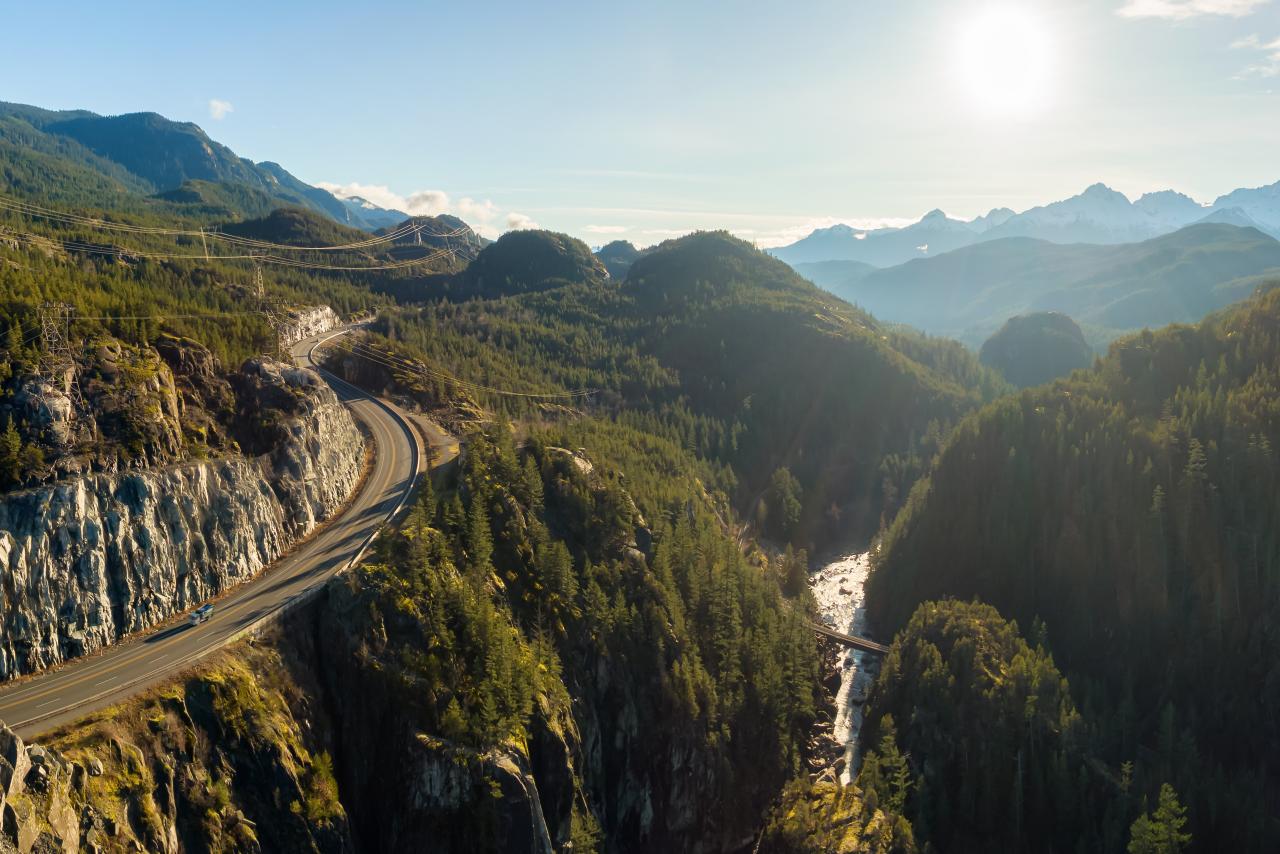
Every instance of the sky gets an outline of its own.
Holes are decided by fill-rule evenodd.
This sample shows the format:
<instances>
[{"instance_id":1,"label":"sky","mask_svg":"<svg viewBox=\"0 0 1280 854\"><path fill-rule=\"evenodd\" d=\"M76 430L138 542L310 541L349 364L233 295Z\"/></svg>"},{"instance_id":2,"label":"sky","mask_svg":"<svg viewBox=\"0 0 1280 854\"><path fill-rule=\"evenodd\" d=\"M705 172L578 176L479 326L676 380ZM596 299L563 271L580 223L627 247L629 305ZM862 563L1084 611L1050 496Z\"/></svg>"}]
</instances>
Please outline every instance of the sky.
<instances>
[{"instance_id":1,"label":"sky","mask_svg":"<svg viewBox=\"0 0 1280 854\"><path fill-rule=\"evenodd\" d=\"M573 234L595 245L622 238L643 246L698 228L726 228L765 247L783 244L837 221L864 227L908 222L937 207L965 219L1002 205L1019 210L1072 195L1099 180L1129 195L1171 187L1206 203L1233 189L1280 181L1280 0L851 0L780 3L731 2L241 3L0 3L7 36L0 58L0 100L113 114L146 110L198 124L243 157L279 162L301 179L415 213L454 212L491 237L510 228L539 226Z\"/></svg>"}]
</instances>

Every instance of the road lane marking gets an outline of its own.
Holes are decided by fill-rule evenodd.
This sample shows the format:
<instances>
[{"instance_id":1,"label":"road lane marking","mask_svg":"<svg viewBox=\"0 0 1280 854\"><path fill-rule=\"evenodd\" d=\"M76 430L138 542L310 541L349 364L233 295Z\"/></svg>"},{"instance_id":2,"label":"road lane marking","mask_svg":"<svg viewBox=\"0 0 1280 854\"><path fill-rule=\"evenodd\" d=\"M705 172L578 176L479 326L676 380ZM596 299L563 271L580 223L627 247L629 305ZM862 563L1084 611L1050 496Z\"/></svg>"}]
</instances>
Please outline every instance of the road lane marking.
<instances>
[{"instance_id":1,"label":"road lane marking","mask_svg":"<svg viewBox=\"0 0 1280 854\"><path fill-rule=\"evenodd\" d=\"M231 620L234 611L241 613L256 605L261 605L264 617L286 608L289 603L310 592L356 562L367 548L370 541L390 520L396 511L373 523L359 524L357 506L348 510L354 518L344 526L331 528L332 538L322 536L311 553L296 554L284 563L294 565L282 573L271 573L272 577L283 583L275 586L275 590L294 587L299 581L303 582L303 590L273 604L263 590L250 588L244 591L243 598L232 598L219 614ZM133 651L127 647L105 660L100 659L101 667L89 665L85 673L78 675L67 674L71 678L50 680L53 684L41 691L35 684L6 698L0 690L0 709L17 709L34 701L109 673L113 675L94 684L101 685L127 678L129 674L117 672L143 661L150 654L144 647ZM359 396L347 405L364 411L358 416L372 428L378 445L387 444L395 457L398 443L406 438L410 457L421 457L417 442L405 434L407 428L403 416L362 389L350 386ZM397 476L394 465L387 465L375 477L374 488L365 490L365 496L377 494L363 509L377 508L398 493L397 512L405 504L409 490L416 485L418 473L411 468L406 478ZM305 566L332 556L335 543L345 531L352 535L364 534L367 527L373 528L362 540L353 557L316 579L304 578ZM211 632L193 645L193 651L180 655L180 663L194 661L226 645L227 634ZM132 687L141 682L163 679L167 672L164 667L151 667L139 676L127 680L122 687ZM182 642L196 639L181 635L160 643L175 653ZM66 712L101 699L106 693L68 704ZM62 701L58 696L34 706L40 710ZM38 715L18 725L25 726L49 715ZM153 663L168 658L169 652L151 658ZM394 428L377 416L386 413Z\"/></svg>"},{"instance_id":2,"label":"road lane marking","mask_svg":"<svg viewBox=\"0 0 1280 854\"><path fill-rule=\"evenodd\" d=\"M121 650L120 660L100 668L93 668L87 673L65 681L65 686L56 685L43 691L38 691L19 697L14 705L32 701L67 688L82 684L95 676L113 673L140 661L148 656L147 649L139 649L133 655L128 654L128 647ZM246 596L227 603L221 612L223 616L242 611L255 603L264 591L246 591ZM223 645L222 638L205 638L215 642L200 644L187 658L198 658ZM159 670L150 670L133 681L145 681L163 672ZM309 562L314 558L324 557L328 549L321 549L313 556L309 556L298 562ZM179 635L163 643L168 647L182 642L185 638ZM94 684L98 685L121 678L119 674ZM37 705L36 708L42 708L58 701L56 699ZM382 524L377 524L375 528L380 528Z\"/></svg>"}]
</instances>

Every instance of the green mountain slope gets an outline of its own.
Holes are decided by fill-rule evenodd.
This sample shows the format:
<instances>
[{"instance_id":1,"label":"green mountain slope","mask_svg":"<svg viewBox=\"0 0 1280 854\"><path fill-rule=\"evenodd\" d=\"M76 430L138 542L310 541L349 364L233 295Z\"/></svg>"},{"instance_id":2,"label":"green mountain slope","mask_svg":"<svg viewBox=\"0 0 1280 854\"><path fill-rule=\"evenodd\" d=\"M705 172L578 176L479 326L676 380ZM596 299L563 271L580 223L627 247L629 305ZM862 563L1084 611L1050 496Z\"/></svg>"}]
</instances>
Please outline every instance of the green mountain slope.
<instances>
[{"instance_id":1,"label":"green mountain slope","mask_svg":"<svg viewBox=\"0 0 1280 854\"><path fill-rule=\"evenodd\" d=\"M814 287L782 263L723 233L705 233L662 244L637 262L620 288L584 270L577 282L497 300L439 304L397 315L377 327L441 369L465 381L524 395L594 389L586 399L513 397L477 391L478 399L513 416L586 406L668 439L729 470L722 484L741 513L771 535L805 545L875 531L883 502L892 508L932 455L948 424L1005 386L959 345L891 329ZM790 502L770 485L783 468L793 474L802 493L798 517L782 509ZM478 264L511 236L482 252Z\"/></svg>"},{"instance_id":2,"label":"green mountain slope","mask_svg":"<svg viewBox=\"0 0 1280 854\"><path fill-rule=\"evenodd\" d=\"M491 298L549 289L570 282L599 282L608 277L605 269L584 243L569 236L546 231L531 230L508 232L482 250L451 285L451 296Z\"/></svg>"},{"instance_id":3,"label":"green mountain slope","mask_svg":"<svg viewBox=\"0 0 1280 854\"><path fill-rule=\"evenodd\" d=\"M842 294L842 289L851 288L865 276L879 268L864 262L849 260L828 260L830 261L803 262L792 265L796 272L820 287L838 295Z\"/></svg>"},{"instance_id":4,"label":"green mountain slope","mask_svg":"<svg viewBox=\"0 0 1280 854\"><path fill-rule=\"evenodd\" d=\"M889 531L868 589L874 623L887 631L901 626L919 602L948 596L983 599L1025 627L1043 619L1045 635L1083 703L1092 709L1105 755L1115 765L1129 760L1147 780L1169 782L1188 799L1195 835L1227 850L1274 850L1280 843L1280 824L1266 805L1280 775L1280 637L1275 618L1280 608L1280 465L1274 450L1280 440L1280 290L1272 290L1193 327L1176 326L1119 340L1096 369L999 401L962 423Z\"/></svg>"},{"instance_id":5,"label":"green mountain slope","mask_svg":"<svg viewBox=\"0 0 1280 854\"><path fill-rule=\"evenodd\" d=\"M230 234L276 243L299 246L324 246L343 245L367 240L369 235L363 231L341 225L328 218L309 210L301 208L276 208L263 217L225 225L222 230Z\"/></svg>"},{"instance_id":6,"label":"green mountain slope","mask_svg":"<svg viewBox=\"0 0 1280 854\"><path fill-rule=\"evenodd\" d=\"M1039 385L1091 364L1094 356L1079 327L1071 318L1057 312L1040 312L1011 318L993 336L983 343L979 353L980 361L998 371L1015 386L1024 387Z\"/></svg>"},{"instance_id":7,"label":"green mountain slope","mask_svg":"<svg viewBox=\"0 0 1280 854\"><path fill-rule=\"evenodd\" d=\"M103 117L87 111L52 111L0 101L0 191L50 202L86 204L112 209L123 203L126 209L137 209L135 201L111 189L113 183L132 194L181 194L169 200L227 209L236 218L267 213L259 198L271 199L271 207L296 206L312 209L342 223L372 230L356 211L326 191L303 183L274 162L253 163L213 140L194 123L174 122L152 112ZM212 199L205 197L212 185L225 188ZM58 159L55 167L47 157Z\"/></svg>"},{"instance_id":8,"label":"green mountain slope","mask_svg":"<svg viewBox=\"0 0 1280 854\"><path fill-rule=\"evenodd\" d=\"M836 293L885 320L905 323L932 333L957 337L976 347L1010 316L1037 311L1058 311L1077 319L1095 347L1126 331L1181 322L1196 322L1212 311L1247 297L1265 276L1280 274L1280 243L1256 230L1220 224L1203 224L1140 243L1109 246L1082 244L1061 245L1028 238L1008 238L982 243L942 255L870 273Z\"/></svg>"},{"instance_id":9,"label":"green mountain slope","mask_svg":"<svg viewBox=\"0 0 1280 854\"><path fill-rule=\"evenodd\" d=\"M147 813L144 825L109 834L121 845L136 833L141 848L164 847L164 820L194 843L283 847L358 833L367 850L421 850L441 842L484 847L483 832L521 817L491 769L516 762L535 786L557 846L581 850L730 850L760 821L786 782L804 773L819 699L815 637L805 625L804 559L743 554L727 495L749 508L780 462L794 464L807 514L794 525L761 519L799 542L851 505L876 525L867 494L905 488L950 422L982 400L992 376L957 346L887 331L725 234L674 244L634 284L612 284L584 245L559 235L520 233L488 246L465 271L409 272L262 267L268 296L288 305L327 303L344 316L384 307L388 290L428 304L385 314L377 327L404 353L423 353L465 379L462 384L392 368L389 377L460 411L473 396L491 411L471 411L467 451L425 494L403 531L382 536L370 562L329 589L338 607L290 639L322 647L317 679L286 690L307 733L336 746L331 756L300 752L292 709L262 701L242 667L226 679L201 664L195 681L200 724L149 722L140 755L123 719L101 740L93 723L70 727L64 744L102 752L104 769L82 791ZM87 220L61 222L4 212L0 224L20 235L0 237L0 490L34 484L100 467L119 471L253 449L224 429L224 377L234 364L273 345L247 259L206 257L202 236L139 231L200 227L293 244L358 236L310 205L263 211L282 196L215 170L199 174L178 160L160 165L183 183L164 190L79 140L42 131L51 122L94 118L14 111L39 145L12 144L4 175L23 170L24 198L128 227L112 233ZM22 392L40 362L40 305L53 297L75 307L65 335L87 399L67 405L98 432L59 451ZM210 398L199 407L185 400L162 447L152 410L166 370ZM601 388L588 398L517 398L470 386L469 381L507 392ZM834 444L856 480L817 479L827 444ZM414 242L348 257L357 265L431 250ZM468 780L423 806L419 780ZM438 301L430 283L474 286L468 302ZM887 429L869 426L872 407L888 412ZM809 355L830 360L822 375L807 370ZM279 687L275 665L250 674ZM735 370L720 388L708 371ZM705 365L705 344L727 341ZM197 775L208 757L217 779ZM221 836L222 817L241 829ZM177 782L174 761L193 772ZM503 412L524 417L513 430ZM857 403L862 422L844 418Z\"/></svg>"},{"instance_id":10,"label":"green mountain slope","mask_svg":"<svg viewBox=\"0 0 1280 854\"><path fill-rule=\"evenodd\" d=\"M642 254L635 246L628 241L622 240L615 240L595 251L596 256L606 268L611 278L619 281L624 279L631 266Z\"/></svg>"}]
</instances>

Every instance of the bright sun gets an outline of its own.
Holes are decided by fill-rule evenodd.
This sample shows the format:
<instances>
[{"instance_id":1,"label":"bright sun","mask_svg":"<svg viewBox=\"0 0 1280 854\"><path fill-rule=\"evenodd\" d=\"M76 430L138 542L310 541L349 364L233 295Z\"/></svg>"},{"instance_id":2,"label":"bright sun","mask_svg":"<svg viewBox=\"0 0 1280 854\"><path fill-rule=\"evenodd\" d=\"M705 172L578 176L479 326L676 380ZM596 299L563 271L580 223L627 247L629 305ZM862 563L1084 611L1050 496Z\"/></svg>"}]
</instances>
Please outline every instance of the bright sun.
<instances>
[{"instance_id":1,"label":"bright sun","mask_svg":"<svg viewBox=\"0 0 1280 854\"><path fill-rule=\"evenodd\" d=\"M1043 23L1027 10L1012 6L998 6L981 11L966 21L961 28L956 45L955 73L960 87L976 108L989 117L1018 118L1030 116L1045 106L1049 92L1051 61L1049 37Z\"/></svg>"}]
</instances>

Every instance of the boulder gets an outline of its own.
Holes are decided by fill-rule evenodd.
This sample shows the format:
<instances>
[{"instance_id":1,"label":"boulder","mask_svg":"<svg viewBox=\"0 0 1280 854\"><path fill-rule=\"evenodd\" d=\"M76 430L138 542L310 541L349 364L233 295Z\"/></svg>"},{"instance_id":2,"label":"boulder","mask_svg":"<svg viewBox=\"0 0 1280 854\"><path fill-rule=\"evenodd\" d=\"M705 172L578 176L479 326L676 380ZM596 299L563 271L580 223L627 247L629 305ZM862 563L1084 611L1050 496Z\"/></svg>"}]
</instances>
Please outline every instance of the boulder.
<instances>
[{"instance_id":1,"label":"boulder","mask_svg":"<svg viewBox=\"0 0 1280 854\"><path fill-rule=\"evenodd\" d=\"M30 767L30 761L22 740L6 726L0 724L0 800L7 800L22 791L23 784Z\"/></svg>"}]
</instances>

